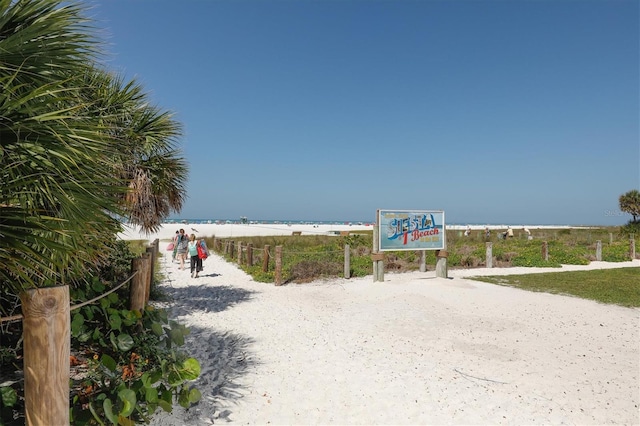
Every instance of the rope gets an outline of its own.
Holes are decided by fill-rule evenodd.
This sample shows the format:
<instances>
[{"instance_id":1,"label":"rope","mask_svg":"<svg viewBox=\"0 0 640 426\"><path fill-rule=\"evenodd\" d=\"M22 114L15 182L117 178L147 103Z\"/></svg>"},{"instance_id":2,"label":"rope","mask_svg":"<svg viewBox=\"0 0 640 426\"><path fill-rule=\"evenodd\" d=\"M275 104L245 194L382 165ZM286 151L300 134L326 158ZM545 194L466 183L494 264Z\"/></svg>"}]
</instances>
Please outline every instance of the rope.
<instances>
[{"instance_id":1,"label":"rope","mask_svg":"<svg viewBox=\"0 0 640 426\"><path fill-rule=\"evenodd\" d=\"M95 302L112 293L116 291L125 285L137 275L139 271L135 271L128 279L114 288L101 295L97 297L81 303L79 304L70 306L70 311L74 310ZM25 317L21 314L7 317L0 317L0 323L20 320Z\"/></svg>"},{"instance_id":2,"label":"rope","mask_svg":"<svg viewBox=\"0 0 640 426\"><path fill-rule=\"evenodd\" d=\"M128 279L114 288L99 296L95 298L88 301L83 302L77 305L70 306L70 311L72 311L79 308L94 302L114 292L122 287L138 274L139 270L136 270Z\"/></svg>"}]
</instances>

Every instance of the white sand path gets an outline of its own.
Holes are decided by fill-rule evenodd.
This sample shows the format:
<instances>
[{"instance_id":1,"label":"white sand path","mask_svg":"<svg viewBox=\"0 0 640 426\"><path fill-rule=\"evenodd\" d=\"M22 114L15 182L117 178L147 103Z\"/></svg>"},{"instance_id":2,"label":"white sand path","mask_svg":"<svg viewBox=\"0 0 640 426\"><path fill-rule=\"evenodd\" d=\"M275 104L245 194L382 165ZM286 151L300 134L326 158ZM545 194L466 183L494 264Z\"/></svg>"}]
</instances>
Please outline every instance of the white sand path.
<instances>
[{"instance_id":1,"label":"white sand path","mask_svg":"<svg viewBox=\"0 0 640 426\"><path fill-rule=\"evenodd\" d=\"M481 269L472 271L450 271L451 279L435 278L433 270L424 273L386 274L384 283L374 283L371 276L346 280L340 279L279 287L255 281L235 266L214 255L205 261L202 277L193 279L167 256L161 258L166 279L162 286L173 297L172 316L191 328L187 350L200 360L203 372L195 384L203 393L203 401L187 411L177 407L172 414L158 413L151 425L262 424L411 424L520 425L524 424L639 425L640 310L603 304L572 297L530 292L464 279L467 275L533 272L540 268ZM640 260L621 264L593 263L592 267L640 266Z\"/></svg>"}]
</instances>

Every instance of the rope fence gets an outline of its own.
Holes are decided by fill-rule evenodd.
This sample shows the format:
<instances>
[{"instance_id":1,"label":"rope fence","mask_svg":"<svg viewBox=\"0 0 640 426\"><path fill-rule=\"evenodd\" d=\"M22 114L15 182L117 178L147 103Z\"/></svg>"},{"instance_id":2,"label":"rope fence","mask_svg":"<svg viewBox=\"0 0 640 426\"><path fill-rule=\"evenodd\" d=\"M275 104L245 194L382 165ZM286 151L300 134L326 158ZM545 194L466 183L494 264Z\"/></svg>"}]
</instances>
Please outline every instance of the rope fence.
<instances>
[{"instance_id":1,"label":"rope fence","mask_svg":"<svg viewBox=\"0 0 640 426\"><path fill-rule=\"evenodd\" d=\"M324 276L343 276L350 279L351 273L351 262L355 261L362 267L363 257L372 262L375 273L375 261L381 262L377 266L391 270L400 270L406 265L422 272L427 270L426 265L427 257L436 264L436 273L440 264L446 270L447 259L450 266L491 268L497 266L508 264L518 248L508 246L506 240L493 241L489 240L479 246L477 241L483 241L477 234L475 238L461 237L467 241L476 240L476 249L464 247L457 251L453 249L439 253L423 252L410 253L386 252L374 254L372 249L359 245L352 249L346 243L343 251L332 247L322 250L301 250L295 246L289 250L280 245L273 247L267 244L262 248L253 247L252 243L227 237L220 239L213 238L213 249L227 259L256 273L255 267L262 265L262 272L271 275L276 286L297 279L302 280ZM632 237L625 248L624 239L614 241L612 233L608 239L608 245L601 240L593 240L590 233L586 241L573 241L567 245L571 247L578 246L584 248L583 257L589 261L619 261L636 259L635 241ZM537 246L538 254L541 261L546 262L564 257L551 233L550 241L526 238L528 257ZM525 239L516 237L514 241ZM344 263L344 270L339 266Z\"/></svg>"},{"instance_id":2,"label":"rope fence","mask_svg":"<svg viewBox=\"0 0 640 426\"><path fill-rule=\"evenodd\" d=\"M54 425L70 424L69 405L69 390L70 375L69 364L71 345L69 337L71 333L71 311L96 302L129 284L130 291L129 300L131 310L143 310L148 302L155 262L159 252L159 240L156 239L139 258L133 259L131 266L131 275L123 282L94 298L71 306L69 286L46 287L25 290L20 296L22 314L0 318L0 323L5 322L22 320L22 330L25 416L28 424L49 424Z\"/></svg>"},{"instance_id":3,"label":"rope fence","mask_svg":"<svg viewBox=\"0 0 640 426\"><path fill-rule=\"evenodd\" d=\"M95 302L105 297L121 288L132 280L140 271L136 271L123 282L119 284L115 287L106 292L99 296L79 304L73 305L70 306L69 310L72 311ZM0 323L21 320L25 317L21 314L11 316L7 317L0 317Z\"/></svg>"}]
</instances>

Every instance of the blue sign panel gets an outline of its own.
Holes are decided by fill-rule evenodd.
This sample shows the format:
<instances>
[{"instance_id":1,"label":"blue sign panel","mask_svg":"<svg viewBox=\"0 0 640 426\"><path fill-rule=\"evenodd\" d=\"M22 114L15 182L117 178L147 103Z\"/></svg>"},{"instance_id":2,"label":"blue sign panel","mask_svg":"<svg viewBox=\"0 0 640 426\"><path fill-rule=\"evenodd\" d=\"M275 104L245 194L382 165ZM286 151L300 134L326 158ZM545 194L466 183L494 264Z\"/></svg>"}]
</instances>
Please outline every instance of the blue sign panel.
<instances>
[{"instance_id":1,"label":"blue sign panel","mask_svg":"<svg viewBox=\"0 0 640 426\"><path fill-rule=\"evenodd\" d=\"M379 242L379 251L417 250L440 250L445 248L445 234L444 211L412 211L378 210Z\"/></svg>"}]
</instances>

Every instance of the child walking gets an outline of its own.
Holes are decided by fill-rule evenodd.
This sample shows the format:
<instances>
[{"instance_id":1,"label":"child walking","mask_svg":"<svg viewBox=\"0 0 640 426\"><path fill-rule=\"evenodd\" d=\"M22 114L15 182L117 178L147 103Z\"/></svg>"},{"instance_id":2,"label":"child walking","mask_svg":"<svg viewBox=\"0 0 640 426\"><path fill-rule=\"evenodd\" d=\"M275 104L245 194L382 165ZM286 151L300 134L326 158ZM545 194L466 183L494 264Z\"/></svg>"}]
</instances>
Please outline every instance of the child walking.
<instances>
[{"instance_id":1,"label":"child walking","mask_svg":"<svg viewBox=\"0 0 640 426\"><path fill-rule=\"evenodd\" d=\"M190 257L190 269L192 278L197 278L200 271L202 271L202 259L199 258L197 247L198 249L198 244L195 234L191 234L189 240L188 246L188 250Z\"/></svg>"}]
</instances>

